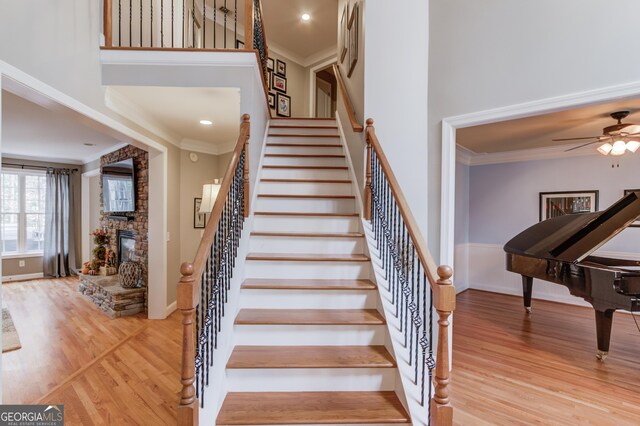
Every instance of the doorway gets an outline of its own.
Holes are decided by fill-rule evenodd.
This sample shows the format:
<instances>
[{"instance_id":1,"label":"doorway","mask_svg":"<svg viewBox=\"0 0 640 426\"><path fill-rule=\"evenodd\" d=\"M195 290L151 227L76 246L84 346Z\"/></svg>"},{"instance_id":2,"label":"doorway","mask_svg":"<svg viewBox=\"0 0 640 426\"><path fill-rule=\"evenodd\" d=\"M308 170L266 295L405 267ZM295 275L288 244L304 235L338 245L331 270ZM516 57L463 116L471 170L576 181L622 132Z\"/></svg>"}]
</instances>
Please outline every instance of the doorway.
<instances>
[{"instance_id":1,"label":"doorway","mask_svg":"<svg viewBox=\"0 0 640 426\"><path fill-rule=\"evenodd\" d=\"M315 96L314 113L312 116L316 118L335 118L335 113L337 105L337 82L333 67L333 63L329 65L316 71L315 72L314 81L315 91L314 89Z\"/></svg>"}]
</instances>

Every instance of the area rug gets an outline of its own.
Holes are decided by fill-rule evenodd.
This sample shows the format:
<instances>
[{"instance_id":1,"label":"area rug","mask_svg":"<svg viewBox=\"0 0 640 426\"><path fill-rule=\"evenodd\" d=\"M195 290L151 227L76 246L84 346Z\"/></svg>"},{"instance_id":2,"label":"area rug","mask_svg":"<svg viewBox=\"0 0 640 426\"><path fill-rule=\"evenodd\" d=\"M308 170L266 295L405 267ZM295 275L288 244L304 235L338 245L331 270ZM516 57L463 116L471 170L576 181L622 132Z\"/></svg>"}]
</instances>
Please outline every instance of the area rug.
<instances>
[{"instance_id":1,"label":"area rug","mask_svg":"<svg viewBox=\"0 0 640 426\"><path fill-rule=\"evenodd\" d=\"M21 345L17 331L15 327L10 313L7 308L2 308L2 353L20 349Z\"/></svg>"}]
</instances>

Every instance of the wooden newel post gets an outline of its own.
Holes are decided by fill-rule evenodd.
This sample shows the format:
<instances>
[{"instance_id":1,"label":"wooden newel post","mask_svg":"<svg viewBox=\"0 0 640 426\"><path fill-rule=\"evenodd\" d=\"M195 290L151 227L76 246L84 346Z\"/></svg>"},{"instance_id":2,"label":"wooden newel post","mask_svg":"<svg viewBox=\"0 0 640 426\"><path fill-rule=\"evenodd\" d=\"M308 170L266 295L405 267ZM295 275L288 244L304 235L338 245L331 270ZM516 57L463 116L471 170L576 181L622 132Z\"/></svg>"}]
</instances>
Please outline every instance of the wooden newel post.
<instances>
[{"instance_id":1,"label":"wooden newel post","mask_svg":"<svg viewBox=\"0 0 640 426\"><path fill-rule=\"evenodd\" d=\"M451 278L453 274L452 268L448 266L438 266L437 273L439 277L437 284L437 289L434 293L434 306L439 317L438 322L438 341L436 355L436 364L434 381L435 383L434 395L431 401L431 423L438 426L448 426L452 425L453 419L453 409L451 405L449 395L450 373L450 361L449 342L450 324L449 319L455 307L455 290Z\"/></svg>"},{"instance_id":2,"label":"wooden newel post","mask_svg":"<svg viewBox=\"0 0 640 426\"><path fill-rule=\"evenodd\" d=\"M366 120L366 131L365 135L366 139L366 159L365 186L364 190L365 194L364 211L365 209L364 216L365 220L371 220L372 197L371 188L371 151L372 149L370 139L370 131L374 130L373 123L374 125L374 121L371 117Z\"/></svg>"},{"instance_id":3,"label":"wooden newel post","mask_svg":"<svg viewBox=\"0 0 640 426\"><path fill-rule=\"evenodd\" d=\"M249 151L250 129L250 115L245 113L242 117L243 126L246 126L246 138L244 144L244 150L245 154L244 163L244 193L245 213L245 217L249 217L250 211L250 185L249 162Z\"/></svg>"},{"instance_id":4,"label":"wooden newel post","mask_svg":"<svg viewBox=\"0 0 640 426\"><path fill-rule=\"evenodd\" d=\"M195 377L195 344L194 315L196 307L196 302L195 297L197 293L196 282L193 276L194 268L193 264L185 262L181 266L180 270L182 277L177 287L177 307L180 311L182 315L183 341L182 342L182 358L181 377L182 389L180 395L180 401L177 408L177 415L178 425L183 426L189 426L198 425L198 401L195 395L195 389L194 385Z\"/></svg>"},{"instance_id":5,"label":"wooden newel post","mask_svg":"<svg viewBox=\"0 0 640 426\"><path fill-rule=\"evenodd\" d=\"M113 42L112 41L112 0L103 0L103 31L105 39L105 47L112 47Z\"/></svg>"},{"instance_id":6,"label":"wooden newel post","mask_svg":"<svg viewBox=\"0 0 640 426\"><path fill-rule=\"evenodd\" d=\"M245 35L244 44L245 51L246 50L252 51L254 48L254 9L254 0L244 0L244 12L245 16L244 23L244 37Z\"/></svg>"}]
</instances>

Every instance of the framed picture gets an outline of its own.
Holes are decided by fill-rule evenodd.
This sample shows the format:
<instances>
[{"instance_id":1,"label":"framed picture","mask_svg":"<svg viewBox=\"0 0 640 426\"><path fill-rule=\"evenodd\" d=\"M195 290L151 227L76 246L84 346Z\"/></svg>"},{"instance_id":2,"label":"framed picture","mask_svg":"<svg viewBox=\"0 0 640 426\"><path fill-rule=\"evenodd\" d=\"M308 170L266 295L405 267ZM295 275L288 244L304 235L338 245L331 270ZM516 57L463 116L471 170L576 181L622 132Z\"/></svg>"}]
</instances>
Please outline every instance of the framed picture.
<instances>
[{"instance_id":1,"label":"framed picture","mask_svg":"<svg viewBox=\"0 0 640 426\"><path fill-rule=\"evenodd\" d=\"M267 80L268 89L271 90L273 89L273 73L272 71L268 71L268 75Z\"/></svg>"},{"instance_id":2,"label":"framed picture","mask_svg":"<svg viewBox=\"0 0 640 426\"><path fill-rule=\"evenodd\" d=\"M205 228L206 222L206 214L202 213L199 213L200 205L201 207L202 198L194 198L194 228Z\"/></svg>"},{"instance_id":3,"label":"framed picture","mask_svg":"<svg viewBox=\"0 0 640 426\"><path fill-rule=\"evenodd\" d=\"M640 192L640 189L626 189L625 188L624 193L625 196L632 192ZM635 227L640 228L640 216L634 223L629 226L631 227Z\"/></svg>"},{"instance_id":4,"label":"framed picture","mask_svg":"<svg viewBox=\"0 0 640 426\"><path fill-rule=\"evenodd\" d=\"M291 117L291 98L288 96L277 92L276 97L276 112L278 116L287 117Z\"/></svg>"},{"instance_id":5,"label":"framed picture","mask_svg":"<svg viewBox=\"0 0 640 426\"><path fill-rule=\"evenodd\" d=\"M286 77L286 63L278 59L276 62L276 68L275 70L276 74L277 74L283 77Z\"/></svg>"},{"instance_id":6,"label":"framed picture","mask_svg":"<svg viewBox=\"0 0 640 426\"><path fill-rule=\"evenodd\" d=\"M539 215L540 221L555 217L562 216L568 214L573 214L586 213L598 211L599 195L599 191L595 190L587 191L563 192L540 192L540 211Z\"/></svg>"},{"instance_id":7,"label":"framed picture","mask_svg":"<svg viewBox=\"0 0 640 426\"><path fill-rule=\"evenodd\" d=\"M272 58L268 58L267 63L267 69L271 71L275 70L274 69L274 60Z\"/></svg>"},{"instance_id":8,"label":"framed picture","mask_svg":"<svg viewBox=\"0 0 640 426\"><path fill-rule=\"evenodd\" d=\"M349 59L348 66L348 72L347 76L351 77L355 69L355 66L358 60L358 48L359 14L359 5L356 3L353 7L349 20L348 27L349 40L348 55Z\"/></svg>"},{"instance_id":9,"label":"framed picture","mask_svg":"<svg viewBox=\"0 0 640 426\"><path fill-rule=\"evenodd\" d=\"M284 93L288 92L287 91L287 79L276 74L273 75L272 88L275 90Z\"/></svg>"},{"instance_id":10,"label":"framed picture","mask_svg":"<svg viewBox=\"0 0 640 426\"><path fill-rule=\"evenodd\" d=\"M348 3L346 3L344 7L340 22L341 32L339 43L338 51L340 56L340 63L343 63L348 51L347 47L348 45L348 16L349 18L348 9Z\"/></svg>"},{"instance_id":11,"label":"framed picture","mask_svg":"<svg viewBox=\"0 0 640 426\"><path fill-rule=\"evenodd\" d=\"M245 47L245 46L244 42L240 41L241 40L236 40L236 49L244 49Z\"/></svg>"},{"instance_id":12,"label":"framed picture","mask_svg":"<svg viewBox=\"0 0 640 426\"><path fill-rule=\"evenodd\" d=\"M276 97L274 93L268 93L268 100L269 106L271 109L275 109L276 103Z\"/></svg>"}]
</instances>

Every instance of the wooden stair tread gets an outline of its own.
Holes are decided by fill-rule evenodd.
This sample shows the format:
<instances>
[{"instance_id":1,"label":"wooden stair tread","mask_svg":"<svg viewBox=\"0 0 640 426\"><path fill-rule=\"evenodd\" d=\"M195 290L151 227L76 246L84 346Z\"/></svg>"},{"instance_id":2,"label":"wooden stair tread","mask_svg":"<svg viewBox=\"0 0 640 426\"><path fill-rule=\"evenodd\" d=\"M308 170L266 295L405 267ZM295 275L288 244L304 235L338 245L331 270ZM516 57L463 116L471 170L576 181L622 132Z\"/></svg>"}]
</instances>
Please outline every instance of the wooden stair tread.
<instances>
[{"instance_id":1,"label":"wooden stair tread","mask_svg":"<svg viewBox=\"0 0 640 426\"><path fill-rule=\"evenodd\" d=\"M385 320L377 310L373 309L241 309L238 314L235 320L235 324L243 325L380 325L385 324Z\"/></svg>"},{"instance_id":2,"label":"wooden stair tread","mask_svg":"<svg viewBox=\"0 0 640 426\"><path fill-rule=\"evenodd\" d=\"M312 166L290 165L262 165L263 169L306 169L321 170L325 169L330 170L348 170L348 166Z\"/></svg>"},{"instance_id":3,"label":"wooden stair tread","mask_svg":"<svg viewBox=\"0 0 640 426\"><path fill-rule=\"evenodd\" d=\"M359 213L324 213L302 212L254 212L254 215L273 216L291 216L314 217L359 217Z\"/></svg>"},{"instance_id":4,"label":"wooden stair tread","mask_svg":"<svg viewBox=\"0 0 640 426\"><path fill-rule=\"evenodd\" d=\"M298 120L317 121L336 121L336 119L335 118L331 118L303 117L274 117L269 120L276 122L279 121L294 120Z\"/></svg>"},{"instance_id":5,"label":"wooden stair tread","mask_svg":"<svg viewBox=\"0 0 640 426\"><path fill-rule=\"evenodd\" d=\"M330 195L332 194L324 195L318 195L296 194L258 194L257 196L260 198L282 198L305 199L355 199L355 195Z\"/></svg>"},{"instance_id":6,"label":"wooden stair tread","mask_svg":"<svg viewBox=\"0 0 640 426\"><path fill-rule=\"evenodd\" d=\"M266 146L269 147L302 147L335 148L342 148L342 144L324 144L302 143L298 144L294 143L267 143Z\"/></svg>"},{"instance_id":7,"label":"wooden stair tread","mask_svg":"<svg viewBox=\"0 0 640 426\"><path fill-rule=\"evenodd\" d=\"M324 254L290 253L249 253L246 258L248 260L273 261L318 261L357 262L361 262L370 261L369 257L362 254Z\"/></svg>"},{"instance_id":8,"label":"wooden stair tread","mask_svg":"<svg viewBox=\"0 0 640 426\"><path fill-rule=\"evenodd\" d=\"M243 281L242 288L249 289L292 289L315 290L372 290L376 289L376 285L369 280L362 279L358 280L302 279L265 279L254 278Z\"/></svg>"},{"instance_id":9,"label":"wooden stair tread","mask_svg":"<svg viewBox=\"0 0 640 426\"><path fill-rule=\"evenodd\" d=\"M254 236L279 237L293 237L316 238L363 238L365 234L356 232L336 233L315 233L293 232L262 232L254 231L249 235Z\"/></svg>"},{"instance_id":10,"label":"wooden stair tread","mask_svg":"<svg viewBox=\"0 0 640 426\"><path fill-rule=\"evenodd\" d=\"M353 182L349 179L279 179L263 178L259 180L262 182L279 183L327 183L346 184L350 184Z\"/></svg>"},{"instance_id":11,"label":"wooden stair tread","mask_svg":"<svg viewBox=\"0 0 640 426\"><path fill-rule=\"evenodd\" d=\"M410 423L409 416L393 390L373 392L232 392L227 394L216 421L216 425L267 425L290 424L367 424Z\"/></svg>"},{"instance_id":12,"label":"wooden stair tread","mask_svg":"<svg viewBox=\"0 0 640 426\"><path fill-rule=\"evenodd\" d=\"M346 155L338 154L265 154L264 157L287 158L339 158L344 159Z\"/></svg>"},{"instance_id":13,"label":"wooden stair tread","mask_svg":"<svg viewBox=\"0 0 640 426\"><path fill-rule=\"evenodd\" d=\"M277 129L284 128L306 129L332 129L336 130L339 128L336 126L330 126L308 125L290 125L274 124L269 126L271 127L269 128L279 128Z\"/></svg>"},{"instance_id":14,"label":"wooden stair tread","mask_svg":"<svg viewBox=\"0 0 640 426\"><path fill-rule=\"evenodd\" d=\"M341 136L337 135L315 134L274 134L270 133L269 132L268 137L285 137L306 138L338 138Z\"/></svg>"},{"instance_id":15,"label":"wooden stair tread","mask_svg":"<svg viewBox=\"0 0 640 426\"><path fill-rule=\"evenodd\" d=\"M388 368L395 367L395 361L384 346L236 346L233 351L227 363L227 368L234 369L264 369L305 368Z\"/></svg>"}]
</instances>

